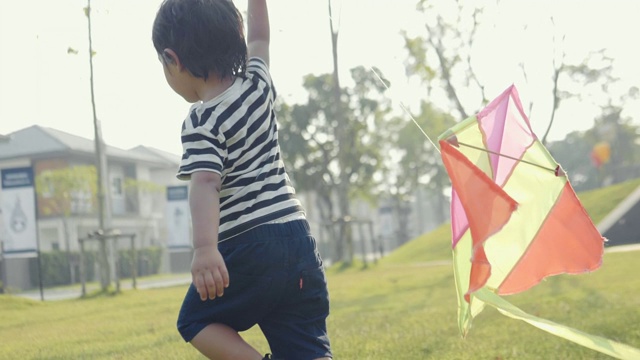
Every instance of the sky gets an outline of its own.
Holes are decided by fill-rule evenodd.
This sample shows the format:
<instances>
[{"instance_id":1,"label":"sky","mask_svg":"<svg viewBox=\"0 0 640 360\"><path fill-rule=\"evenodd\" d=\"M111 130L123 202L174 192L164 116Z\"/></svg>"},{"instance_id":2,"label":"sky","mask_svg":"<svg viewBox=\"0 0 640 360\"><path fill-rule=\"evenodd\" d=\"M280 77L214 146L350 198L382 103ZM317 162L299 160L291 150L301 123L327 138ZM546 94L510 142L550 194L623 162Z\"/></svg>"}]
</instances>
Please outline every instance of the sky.
<instances>
[{"instance_id":1,"label":"sky","mask_svg":"<svg viewBox=\"0 0 640 360\"><path fill-rule=\"evenodd\" d=\"M541 136L546 128L550 113L551 60L553 49L553 31L565 34L567 60L580 61L591 51L607 48L607 54L615 59L614 70L622 88L640 85L640 58L633 39L640 31L640 0L502 0L484 10L486 16L474 47L474 65L490 99L494 98L513 83L517 85L524 104L534 103L531 120L535 133ZM86 0L42 0L22 1L0 0L0 134L6 134L36 124L92 139L93 129L89 83L87 20L83 12ZM151 26L160 1L94 0L92 18L96 107L106 144L126 149L141 145L150 146L179 155L181 151L179 131L189 105L168 87L151 41ZM406 57L401 30L413 35L424 34L424 16L415 10L416 0L334 0L334 20L339 26L339 62L341 81L348 83L348 70L356 66L377 67L391 82L389 97L398 113L402 115L401 104L411 108L426 94L416 78L407 78L405 67ZM288 103L304 101L306 94L302 88L303 75L332 72L332 60L328 8L326 0L270 0L269 4L271 27L271 71L279 94ZM549 138L562 139L567 132L591 128L599 110L590 101L580 102L573 100L562 105ZM640 125L640 100L629 104L624 113ZM440 92L434 91L432 100L446 111L452 110ZM528 81L524 81L519 65L525 58L528 65ZM246 9L246 1L234 1L241 10ZM554 15L556 30L550 26L549 18Z\"/></svg>"}]
</instances>

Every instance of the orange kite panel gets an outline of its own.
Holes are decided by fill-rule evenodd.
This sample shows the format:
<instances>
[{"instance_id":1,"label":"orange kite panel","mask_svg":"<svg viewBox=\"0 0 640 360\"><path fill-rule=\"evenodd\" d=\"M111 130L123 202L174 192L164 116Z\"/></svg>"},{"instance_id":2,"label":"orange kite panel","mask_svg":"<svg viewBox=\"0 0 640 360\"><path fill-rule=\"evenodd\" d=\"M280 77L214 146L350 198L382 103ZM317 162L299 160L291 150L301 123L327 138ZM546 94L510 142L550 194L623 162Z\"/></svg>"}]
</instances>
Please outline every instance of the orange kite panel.
<instances>
[{"instance_id":1,"label":"orange kite panel","mask_svg":"<svg viewBox=\"0 0 640 360\"><path fill-rule=\"evenodd\" d=\"M523 291L537 284L545 277L564 273L577 274L595 270L601 266L604 240L586 213L579 201L569 182L567 182L555 205L549 214L535 238L531 242L527 251L505 279L498 289L498 293L503 295L512 294Z\"/></svg>"},{"instance_id":2,"label":"orange kite panel","mask_svg":"<svg viewBox=\"0 0 640 360\"><path fill-rule=\"evenodd\" d=\"M484 252L483 245L487 238L498 231L505 225L518 204L506 192L451 145L445 141L440 141L442 158L453 185L458 193L468 219L472 236L473 250L469 289L467 295L483 287L491 273L491 267Z\"/></svg>"}]
</instances>

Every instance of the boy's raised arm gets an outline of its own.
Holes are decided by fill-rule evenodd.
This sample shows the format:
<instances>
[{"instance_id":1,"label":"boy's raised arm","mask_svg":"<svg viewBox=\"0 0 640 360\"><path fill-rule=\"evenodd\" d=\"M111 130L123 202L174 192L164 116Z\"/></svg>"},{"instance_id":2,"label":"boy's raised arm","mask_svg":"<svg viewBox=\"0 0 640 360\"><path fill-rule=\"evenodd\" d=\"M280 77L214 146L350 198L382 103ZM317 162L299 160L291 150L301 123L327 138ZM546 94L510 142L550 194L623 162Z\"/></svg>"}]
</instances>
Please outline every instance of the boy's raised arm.
<instances>
[{"instance_id":1,"label":"boy's raised arm","mask_svg":"<svg viewBox=\"0 0 640 360\"><path fill-rule=\"evenodd\" d=\"M248 57L260 57L268 66L269 62L269 53L270 31L268 12L266 0L248 0L248 28L247 43Z\"/></svg>"}]
</instances>

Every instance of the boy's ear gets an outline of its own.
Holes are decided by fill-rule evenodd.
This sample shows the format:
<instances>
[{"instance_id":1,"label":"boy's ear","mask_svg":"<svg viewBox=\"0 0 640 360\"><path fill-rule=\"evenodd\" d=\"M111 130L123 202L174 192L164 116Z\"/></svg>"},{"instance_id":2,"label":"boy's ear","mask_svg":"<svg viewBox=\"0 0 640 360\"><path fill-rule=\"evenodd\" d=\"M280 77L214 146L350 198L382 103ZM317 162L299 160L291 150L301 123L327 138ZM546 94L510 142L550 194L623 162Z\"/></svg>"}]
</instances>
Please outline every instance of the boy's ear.
<instances>
[{"instance_id":1,"label":"boy's ear","mask_svg":"<svg viewBox=\"0 0 640 360\"><path fill-rule=\"evenodd\" d=\"M162 56L164 60L167 65L173 65L177 66L181 71L182 67L182 66L179 58L175 51L169 48L167 48L163 50Z\"/></svg>"}]
</instances>

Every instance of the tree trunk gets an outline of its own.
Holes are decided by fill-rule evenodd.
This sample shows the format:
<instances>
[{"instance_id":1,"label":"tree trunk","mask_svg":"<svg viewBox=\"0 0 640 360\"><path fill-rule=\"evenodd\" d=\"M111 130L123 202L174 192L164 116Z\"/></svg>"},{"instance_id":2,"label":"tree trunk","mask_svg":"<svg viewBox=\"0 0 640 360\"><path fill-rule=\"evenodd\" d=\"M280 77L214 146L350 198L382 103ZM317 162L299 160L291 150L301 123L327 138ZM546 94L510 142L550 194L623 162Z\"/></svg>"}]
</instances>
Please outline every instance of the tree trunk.
<instances>
[{"instance_id":1,"label":"tree trunk","mask_svg":"<svg viewBox=\"0 0 640 360\"><path fill-rule=\"evenodd\" d=\"M89 54L90 76L90 87L94 129L94 138L97 164L98 184L97 182L99 225L99 230L106 233L111 226L110 217L110 210L108 192L106 157L104 150L104 145L101 134L100 124L97 118L96 111L94 87L93 64L92 32L91 27L91 0L87 0L86 14L88 21ZM106 240L100 238L98 261L100 268L100 272L101 290L106 291L111 282L111 277Z\"/></svg>"},{"instance_id":2,"label":"tree trunk","mask_svg":"<svg viewBox=\"0 0 640 360\"><path fill-rule=\"evenodd\" d=\"M553 104L549 124L541 141L543 145L547 146L547 138L554 122L555 114L559 106L560 98L558 92L558 82L559 76L563 68L561 64L561 66L555 68L553 78Z\"/></svg>"},{"instance_id":3,"label":"tree trunk","mask_svg":"<svg viewBox=\"0 0 640 360\"><path fill-rule=\"evenodd\" d=\"M351 231L349 231L350 226L346 221L349 216L349 174L346 174L347 168L347 163L346 156L349 149L346 145L348 141L348 128L345 123L344 108L342 104L338 65L338 30L334 28L331 0L328 0L330 25L332 45L333 75L334 115L339 125L336 134L339 149L338 162L340 170L339 183L337 187L337 193L339 205L340 227L338 242L336 245L336 261L343 261L350 263L353 255L353 251L349 251L351 244Z\"/></svg>"}]
</instances>

